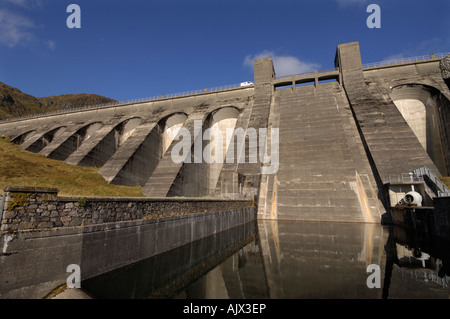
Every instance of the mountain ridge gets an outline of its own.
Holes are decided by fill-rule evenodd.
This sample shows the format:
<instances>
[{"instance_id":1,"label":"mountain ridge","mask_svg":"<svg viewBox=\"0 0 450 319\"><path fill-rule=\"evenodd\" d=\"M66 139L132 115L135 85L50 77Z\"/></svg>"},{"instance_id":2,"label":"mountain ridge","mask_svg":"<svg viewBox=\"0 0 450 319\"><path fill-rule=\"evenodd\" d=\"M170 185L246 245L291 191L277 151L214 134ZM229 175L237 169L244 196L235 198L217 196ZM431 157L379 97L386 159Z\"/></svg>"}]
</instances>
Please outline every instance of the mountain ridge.
<instances>
[{"instance_id":1,"label":"mountain ridge","mask_svg":"<svg viewBox=\"0 0 450 319\"><path fill-rule=\"evenodd\" d=\"M96 105L114 102L118 102L116 100L96 94L89 94L85 93L79 94L67 94L44 97L37 97L27 94L16 88L0 82L0 120L19 117L23 116L69 109L82 107L90 105Z\"/></svg>"}]
</instances>

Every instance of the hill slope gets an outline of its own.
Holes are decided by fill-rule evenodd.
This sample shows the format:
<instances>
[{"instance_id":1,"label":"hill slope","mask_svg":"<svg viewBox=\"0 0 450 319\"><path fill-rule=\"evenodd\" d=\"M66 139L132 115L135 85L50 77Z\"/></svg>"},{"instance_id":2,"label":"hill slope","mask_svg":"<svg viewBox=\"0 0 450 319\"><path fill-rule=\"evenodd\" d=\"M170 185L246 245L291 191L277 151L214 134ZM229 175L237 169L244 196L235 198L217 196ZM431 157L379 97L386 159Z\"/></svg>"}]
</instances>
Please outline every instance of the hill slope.
<instances>
[{"instance_id":1,"label":"hill slope","mask_svg":"<svg viewBox=\"0 0 450 319\"><path fill-rule=\"evenodd\" d=\"M131 187L108 184L98 172L98 168L91 167L73 166L60 161L49 159L42 155L22 150L18 145L12 144L7 137L0 136L0 191L6 186L52 187L60 188L59 196L102 197L144 197L141 193L141 187Z\"/></svg>"},{"instance_id":2,"label":"hill slope","mask_svg":"<svg viewBox=\"0 0 450 319\"><path fill-rule=\"evenodd\" d=\"M0 82L0 120L3 119L35 114L55 111L64 109L75 108L91 105L103 104L112 102L116 102L115 100L95 94L72 94L37 98L22 92L18 89L10 86L4 83Z\"/></svg>"}]
</instances>

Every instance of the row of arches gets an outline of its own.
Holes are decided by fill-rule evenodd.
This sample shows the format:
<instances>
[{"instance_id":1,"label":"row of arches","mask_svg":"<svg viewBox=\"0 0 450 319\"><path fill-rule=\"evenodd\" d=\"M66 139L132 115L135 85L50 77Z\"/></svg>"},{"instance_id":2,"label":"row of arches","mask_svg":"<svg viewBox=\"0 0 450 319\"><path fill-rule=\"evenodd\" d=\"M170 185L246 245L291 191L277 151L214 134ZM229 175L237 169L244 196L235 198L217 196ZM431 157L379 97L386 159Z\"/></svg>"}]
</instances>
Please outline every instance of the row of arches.
<instances>
[{"instance_id":1,"label":"row of arches","mask_svg":"<svg viewBox=\"0 0 450 319\"><path fill-rule=\"evenodd\" d=\"M78 149L83 144L88 141L92 141L96 134L103 128L109 131L107 135L102 139L101 143L110 145L109 153L114 153L126 140L141 123L142 119L137 117L128 119L114 126L108 126L101 122L96 121L74 128L70 129L66 126L60 126L43 133L37 130L29 131L14 138L12 142L20 145L26 150L43 154L50 158L58 160L65 160ZM74 164L83 164L89 166L101 166L105 161L104 159L91 156L90 161L84 158L84 163L80 162ZM101 144L95 146L99 149Z\"/></svg>"},{"instance_id":2,"label":"row of arches","mask_svg":"<svg viewBox=\"0 0 450 319\"><path fill-rule=\"evenodd\" d=\"M139 117L133 117L112 125L97 121L93 121L87 124L76 126L62 125L51 129L47 131L31 130L17 136L12 141L28 151L43 154L50 158L77 165L101 167L100 172L109 183L133 186L144 185L174 141L178 133L187 121L189 116L181 111L169 115L155 122L147 122ZM215 110L206 116L203 125L203 130L209 129L221 131L225 137L226 128L234 128L241 110L229 105ZM205 180L206 189L214 189L222 167L221 163L211 163L207 167L195 168ZM224 156L230 141L224 140L221 145L216 145L216 150L220 147ZM181 168L181 174L189 175L193 167Z\"/></svg>"},{"instance_id":3,"label":"row of arches","mask_svg":"<svg viewBox=\"0 0 450 319\"><path fill-rule=\"evenodd\" d=\"M212 195L215 189L219 179L231 141L231 136L227 134L227 129L236 127L239 114L239 110L229 107L217 110L208 115L203 122L202 133L197 136L195 141L191 141L200 146L202 151L207 148L212 152L202 152L203 159L200 162L195 159L196 152L193 144L190 153L191 158L188 163L183 163L174 181L166 196L205 196ZM206 158L209 154L216 159L212 162ZM217 158L221 155L221 159Z\"/></svg>"}]
</instances>

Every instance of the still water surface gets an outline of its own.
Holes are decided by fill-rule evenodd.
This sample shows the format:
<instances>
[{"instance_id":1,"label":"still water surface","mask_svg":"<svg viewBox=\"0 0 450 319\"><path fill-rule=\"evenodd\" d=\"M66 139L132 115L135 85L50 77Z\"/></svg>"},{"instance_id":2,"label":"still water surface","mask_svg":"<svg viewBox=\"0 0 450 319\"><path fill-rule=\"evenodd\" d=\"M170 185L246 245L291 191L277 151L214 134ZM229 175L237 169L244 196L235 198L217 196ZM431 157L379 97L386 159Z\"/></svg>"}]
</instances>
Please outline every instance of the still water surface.
<instances>
[{"instance_id":1,"label":"still water surface","mask_svg":"<svg viewBox=\"0 0 450 319\"><path fill-rule=\"evenodd\" d=\"M123 268L82 282L82 288L96 298L195 298L199 299L226 298L240 299L267 298L275 299L310 298L368 298L372 299L391 298L450 298L450 241L428 235L410 232L400 228L370 224L313 222L259 221L235 228ZM375 270L366 272L370 264Z\"/></svg>"}]
</instances>

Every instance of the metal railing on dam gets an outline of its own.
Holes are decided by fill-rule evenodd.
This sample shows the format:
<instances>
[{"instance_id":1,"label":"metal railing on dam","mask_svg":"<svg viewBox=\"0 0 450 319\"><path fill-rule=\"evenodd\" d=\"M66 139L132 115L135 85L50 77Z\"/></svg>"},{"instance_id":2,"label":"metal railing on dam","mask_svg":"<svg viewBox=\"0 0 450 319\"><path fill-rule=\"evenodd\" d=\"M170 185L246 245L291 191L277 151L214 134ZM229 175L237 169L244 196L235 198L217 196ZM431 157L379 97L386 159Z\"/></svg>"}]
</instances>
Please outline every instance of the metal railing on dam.
<instances>
[{"instance_id":1,"label":"metal railing on dam","mask_svg":"<svg viewBox=\"0 0 450 319\"><path fill-rule=\"evenodd\" d=\"M0 124L10 122L55 115L77 112L85 110L93 110L111 107L126 105L134 103L138 103L151 102L161 100L200 94L211 93L215 93L229 90L254 88L253 84L244 86L240 83L207 88L187 91L175 93L163 94L150 97L124 100L110 103L89 105L77 108L72 108L36 114L27 115L18 117L3 119L0 120ZM450 55L450 52L446 52L442 53L438 53L413 57L386 60L370 63L366 63L362 65L363 69L367 69L388 66L393 66L443 58ZM299 80L299 78L309 78L320 77L325 74L339 72L339 68L328 68L330 69L317 70L295 74L276 76L274 79L277 85L281 84L281 82L288 81L291 79Z\"/></svg>"},{"instance_id":2,"label":"metal railing on dam","mask_svg":"<svg viewBox=\"0 0 450 319\"><path fill-rule=\"evenodd\" d=\"M445 52L443 53L436 53L428 55L424 55L420 56L403 58L384 60L379 62L367 63L362 65L363 69L384 66L400 64L405 64L423 61L438 59L443 58L450 55L450 52ZM330 69L317 70L295 74L276 76L274 80L285 80L300 77L313 76L316 74L321 74L326 73L335 72L339 71L339 68L328 68Z\"/></svg>"},{"instance_id":3,"label":"metal railing on dam","mask_svg":"<svg viewBox=\"0 0 450 319\"><path fill-rule=\"evenodd\" d=\"M4 123L8 122L17 121L47 116L57 115L69 113L77 112L85 110L92 110L125 105L137 103L151 102L161 100L188 96L193 95L209 93L216 93L230 90L241 89L245 89L252 88L254 85L246 85L244 86L240 84L233 84L201 89L187 91L175 93L163 94L155 96L143 98L131 99L108 103L101 104L89 105L77 108L71 108L65 109L49 112L27 115L13 118L9 118L0 120L0 123Z\"/></svg>"},{"instance_id":4,"label":"metal railing on dam","mask_svg":"<svg viewBox=\"0 0 450 319\"><path fill-rule=\"evenodd\" d=\"M414 57L402 58L385 60L380 62L368 63L362 65L363 69L368 68L385 66L392 65L406 64L436 59L443 58L449 55L450 51L445 53L439 53Z\"/></svg>"},{"instance_id":5,"label":"metal railing on dam","mask_svg":"<svg viewBox=\"0 0 450 319\"><path fill-rule=\"evenodd\" d=\"M430 186L437 197L446 197L450 196L450 190L430 169L425 166L418 168L409 173L404 173L400 175L387 175L382 177L383 184L388 184L405 183L405 184L417 182L427 182L432 185Z\"/></svg>"},{"instance_id":6,"label":"metal railing on dam","mask_svg":"<svg viewBox=\"0 0 450 319\"><path fill-rule=\"evenodd\" d=\"M317 70L309 72L307 72L296 74L279 76L275 77L275 80L279 80L290 79L293 77L301 77L318 74L328 73L332 72L336 72L340 69L336 68L331 68L329 69Z\"/></svg>"}]
</instances>

